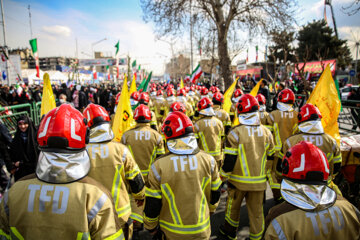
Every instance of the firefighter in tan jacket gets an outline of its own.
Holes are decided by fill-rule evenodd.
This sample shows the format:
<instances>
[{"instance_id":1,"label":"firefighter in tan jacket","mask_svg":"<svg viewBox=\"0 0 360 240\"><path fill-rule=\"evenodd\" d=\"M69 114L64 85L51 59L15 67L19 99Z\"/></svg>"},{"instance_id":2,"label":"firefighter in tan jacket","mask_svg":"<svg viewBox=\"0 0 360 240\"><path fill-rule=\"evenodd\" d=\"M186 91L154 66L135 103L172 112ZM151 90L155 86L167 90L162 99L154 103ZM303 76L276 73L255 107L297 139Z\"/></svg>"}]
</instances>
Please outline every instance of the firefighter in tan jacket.
<instances>
[{"instance_id":1,"label":"firefighter in tan jacket","mask_svg":"<svg viewBox=\"0 0 360 240\"><path fill-rule=\"evenodd\" d=\"M156 239L160 239L163 233L168 240L177 239L188 239L209 240L211 231L210 226L210 212L214 211L218 202L220 195L219 187L221 182L214 158L199 149L193 131L193 126L191 120L183 113L177 111L170 114L165 120L162 129L167 139L167 143L170 153L166 154L155 161L151 168L148 178L148 185L146 189L146 196L144 214L144 225Z\"/></svg>"},{"instance_id":2,"label":"firefighter in tan jacket","mask_svg":"<svg viewBox=\"0 0 360 240\"><path fill-rule=\"evenodd\" d=\"M108 114L102 106L94 104L89 104L83 113L88 120L88 125L90 129L90 139L87 148L90 157L91 165L91 169L88 175L103 184L111 193L115 205L115 209L127 239L131 239L132 231L131 221L128 221L131 214L131 209L129 196L129 192L139 205L143 204L145 188L144 181L139 168L127 147L120 143L113 141L114 135L110 127Z\"/></svg>"},{"instance_id":3,"label":"firefighter in tan jacket","mask_svg":"<svg viewBox=\"0 0 360 240\"><path fill-rule=\"evenodd\" d=\"M242 90L240 89L236 89L234 92L233 96L231 100L232 100L232 105L230 109L230 113L229 113L232 124L233 123L236 116L235 116L237 111L236 110L236 105L238 102L241 96L244 94Z\"/></svg>"},{"instance_id":4,"label":"firefighter in tan jacket","mask_svg":"<svg viewBox=\"0 0 360 240\"><path fill-rule=\"evenodd\" d=\"M273 128L273 134L275 145L275 151L274 160L268 162L267 167L267 175L269 183L273 193L275 202L280 202L281 200L280 190L281 174L281 150L283 142L289 137L291 136L298 122L297 118L298 112L293 109L293 106L295 102L295 96L291 89L284 89L279 93L278 97L277 110L275 110L270 113L271 125Z\"/></svg>"},{"instance_id":5,"label":"firefighter in tan jacket","mask_svg":"<svg viewBox=\"0 0 360 240\"><path fill-rule=\"evenodd\" d=\"M170 111L170 107L175 101L176 103L175 90L172 88L168 88L166 92L166 98L165 98L163 120L167 117Z\"/></svg>"},{"instance_id":6,"label":"firefighter in tan jacket","mask_svg":"<svg viewBox=\"0 0 360 240\"><path fill-rule=\"evenodd\" d=\"M223 95L219 92L216 92L213 97L212 99L213 105L214 103L213 108L215 112L217 118L221 120L223 124L225 133L227 135L231 127L231 121L229 113L228 113L223 109L221 108L222 102L223 104L224 99Z\"/></svg>"},{"instance_id":7,"label":"firefighter in tan jacket","mask_svg":"<svg viewBox=\"0 0 360 240\"><path fill-rule=\"evenodd\" d=\"M150 167L158 156L165 154L164 143L161 134L156 131L150 127L151 113L148 107L142 104L136 108L134 114L134 118L137 123L135 128L129 130L124 133L122 137L121 142L129 148L137 164L138 165L145 180L145 184L147 184L147 179ZM137 222L134 222L134 236L136 231L141 229L141 223L143 223L143 207L137 207L136 203L132 199L131 203L132 213L130 217L134 219Z\"/></svg>"},{"instance_id":8,"label":"firefighter in tan jacket","mask_svg":"<svg viewBox=\"0 0 360 240\"><path fill-rule=\"evenodd\" d=\"M318 108L311 104L305 104L301 109L298 115L298 128L300 132L290 137L283 143L281 155L283 156L288 150L290 148L301 141L305 141L310 142L316 146L325 153L329 163L330 171L328 182L330 184L333 179L334 174L336 174L340 170L342 158L341 155L340 148L337 144L335 139L329 135L325 133L321 121L322 116Z\"/></svg>"},{"instance_id":9,"label":"firefighter in tan jacket","mask_svg":"<svg viewBox=\"0 0 360 240\"><path fill-rule=\"evenodd\" d=\"M316 240L335 239L360 239L360 213L355 207L327 186L327 182L330 172L328 162L325 155L320 149L308 142L302 141L289 149L285 154L282 165L282 174L284 178L281 183L281 193L285 202L272 208L266 218L266 231L264 235L264 240L301 239L312 239Z\"/></svg>"},{"instance_id":10,"label":"firefighter in tan jacket","mask_svg":"<svg viewBox=\"0 0 360 240\"><path fill-rule=\"evenodd\" d=\"M260 118L261 124L265 126L271 131L273 131L273 127L271 126L272 122L272 121L269 114L266 110L266 99L262 94L258 94L255 98L256 98L258 102L260 107L259 108Z\"/></svg>"},{"instance_id":11,"label":"firefighter in tan jacket","mask_svg":"<svg viewBox=\"0 0 360 240\"><path fill-rule=\"evenodd\" d=\"M148 93L146 92L142 92L139 97L139 101L138 102L139 104L143 104L149 107L149 109L151 108L150 103L150 98ZM159 130L158 128L156 115L152 110L151 112L151 119L150 124L151 128L152 128L157 131Z\"/></svg>"},{"instance_id":12,"label":"firefighter in tan jacket","mask_svg":"<svg viewBox=\"0 0 360 240\"><path fill-rule=\"evenodd\" d=\"M257 100L249 94L246 94L241 96L236 107L240 124L229 131L226 142L224 163L221 169L220 174L223 180L228 180L228 197L225 215L225 224L220 228L220 232L229 239L236 239L236 231L239 225L240 215L240 210L243 199L245 198L249 216L250 226L250 239L261 239L264 229L263 203L264 193L266 186L266 177L265 168L267 157L274 153L274 146L272 134L265 126L261 125L258 111L259 107Z\"/></svg>"},{"instance_id":13,"label":"firefighter in tan jacket","mask_svg":"<svg viewBox=\"0 0 360 240\"><path fill-rule=\"evenodd\" d=\"M165 106L165 100L163 96L163 92L162 90L158 90L156 94L156 96L153 101L154 105L154 110L158 126L161 126L163 118L164 118Z\"/></svg>"},{"instance_id":14,"label":"firefighter in tan jacket","mask_svg":"<svg viewBox=\"0 0 360 240\"><path fill-rule=\"evenodd\" d=\"M187 101L186 95L186 91L183 87L183 89L180 89L177 94L177 102L179 102L183 103L186 109L186 115L191 119L193 118L194 112L193 108L190 102Z\"/></svg>"},{"instance_id":15,"label":"firefighter in tan jacket","mask_svg":"<svg viewBox=\"0 0 360 240\"><path fill-rule=\"evenodd\" d=\"M112 202L110 193L98 182L87 176L90 169L90 160L85 147L87 136L86 120L81 113L68 104L64 104L59 107L50 111L43 119L40 124L37 138L41 149L35 174L28 175L16 182L4 196L0 206L0 239L24 239L28 240L57 239L125 239Z\"/></svg>"},{"instance_id":16,"label":"firefighter in tan jacket","mask_svg":"<svg viewBox=\"0 0 360 240\"><path fill-rule=\"evenodd\" d=\"M199 113L199 117L200 119L196 121L194 125L195 135L198 140L199 148L204 151L213 156L217 163L219 170L222 165L223 158L222 145L224 134L224 128L222 123L215 115L215 113L212 107L212 103L209 98L205 97L198 102L197 106L197 110Z\"/></svg>"}]
</instances>

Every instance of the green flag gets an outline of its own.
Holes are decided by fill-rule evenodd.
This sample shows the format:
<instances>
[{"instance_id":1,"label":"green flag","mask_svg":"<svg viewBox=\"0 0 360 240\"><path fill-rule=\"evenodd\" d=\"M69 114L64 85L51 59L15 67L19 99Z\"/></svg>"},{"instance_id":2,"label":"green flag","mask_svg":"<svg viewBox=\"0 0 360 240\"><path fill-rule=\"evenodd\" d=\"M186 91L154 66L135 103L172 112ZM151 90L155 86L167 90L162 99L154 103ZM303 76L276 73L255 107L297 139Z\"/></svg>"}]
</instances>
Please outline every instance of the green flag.
<instances>
[{"instance_id":1,"label":"green flag","mask_svg":"<svg viewBox=\"0 0 360 240\"><path fill-rule=\"evenodd\" d=\"M151 79L152 72L150 72L149 77L148 75L147 79L143 79L143 80L140 85L139 85L137 90L140 91L141 88L143 92L146 92L150 81Z\"/></svg>"},{"instance_id":2,"label":"green flag","mask_svg":"<svg viewBox=\"0 0 360 240\"><path fill-rule=\"evenodd\" d=\"M118 41L115 46L116 50L115 56L117 56L119 51L119 43L120 45L119 41Z\"/></svg>"},{"instance_id":3,"label":"green flag","mask_svg":"<svg viewBox=\"0 0 360 240\"><path fill-rule=\"evenodd\" d=\"M132 63L132 68L135 68L136 66L136 61L135 59Z\"/></svg>"}]
</instances>

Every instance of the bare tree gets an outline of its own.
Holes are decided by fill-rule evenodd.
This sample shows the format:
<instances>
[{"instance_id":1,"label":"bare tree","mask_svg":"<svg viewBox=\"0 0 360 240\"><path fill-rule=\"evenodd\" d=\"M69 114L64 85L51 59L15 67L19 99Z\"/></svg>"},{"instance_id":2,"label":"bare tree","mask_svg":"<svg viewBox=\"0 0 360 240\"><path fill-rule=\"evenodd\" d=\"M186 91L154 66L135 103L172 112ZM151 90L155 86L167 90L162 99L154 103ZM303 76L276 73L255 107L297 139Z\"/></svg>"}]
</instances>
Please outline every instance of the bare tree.
<instances>
[{"instance_id":1,"label":"bare tree","mask_svg":"<svg viewBox=\"0 0 360 240\"><path fill-rule=\"evenodd\" d=\"M295 5L294 1L288 0L174 0L170 1L164 0L141 0L141 4L144 14L144 21L152 20L156 25L158 34L162 35L171 34L179 35L189 30L190 12L193 22L207 22L204 27L210 26L216 28L217 38L217 49L221 74L225 81L225 88L229 87L232 82L230 66L231 62L228 49L228 35L231 28L241 29L248 32L250 36L254 36L260 32L275 26L289 26L295 21L293 11Z\"/></svg>"},{"instance_id":2,"label":"bare tree","mask_svg":"<svg viewBox=\"0 0 360 240\"><path fill-rule=\"evenodd\" d=\"M349 16L350 16L354 15L360 11L360 0L354 0L354 1L350 3L351 4L345 7L342 7L342 11L348 15Z\"/></svg>"}]
</instances>

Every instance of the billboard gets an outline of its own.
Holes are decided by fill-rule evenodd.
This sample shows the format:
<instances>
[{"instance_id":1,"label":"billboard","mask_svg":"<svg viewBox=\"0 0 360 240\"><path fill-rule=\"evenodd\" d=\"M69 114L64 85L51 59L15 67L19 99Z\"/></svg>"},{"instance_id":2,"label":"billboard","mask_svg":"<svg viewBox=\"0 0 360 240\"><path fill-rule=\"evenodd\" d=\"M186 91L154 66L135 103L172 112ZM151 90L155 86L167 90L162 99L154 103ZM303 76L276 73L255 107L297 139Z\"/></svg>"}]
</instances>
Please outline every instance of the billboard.
<instances>
[{"instance_id":1,"label":"billboard","mask_svg":"<svg viewBox=\"0 0 360 240\"><path fill-rule=\"evenodd\" d=\"M0 72L1 74L0 79L5 83L7 84L8 79L11 86L11 84L15 84L20 80L19 78L19 74L21 77L21 62L20 55L9 55L9 59L4 61L5 58L2 58L2 60L0 60ZM3 72L8 75L4 81L3 77ZM8 67L8 72L7 74L6 67L6 63Z\"/></svg>"},{"instance_id":2,"label":"billboard","mask_svg":"<svg viewBox=\"0 0 360 240\"><path fill-rule=\"evenodd\" d=\"M116 65L116 60L112 58L103 58L99 59L79 59L79 63L78 66L112 66ZM127 65L127 59L125 58L120 58L119 61L119 65Z\"/></svg>"},{"instance_id":3,"label":"billboard","mask_svg":"<svg viewBox=\"0 0 360 240\"><path fill-rule=\"evenodd\" d=\"M332 59L334 60L315 61L311 62L307 62L304 69L304 73L308 72L311 74L321 74L327 65L330 64L330 67L332 75L335 75L336 65L336 59ZM304 65L304 63L299 63L297 68L297 63L295 66L295 74L298 74L298 68L301 69Z\"/></svg>"},{"instance_id":4,"label":"billboard","mask_svg":"<svg viewBox=\"0 0 360 240\"><path fill-rule=\"evenodd\" d=\"M261 75L261 70L263 70L263 68L261 67L257 67L259 68L255 68L243 70L237 70L236 73L237 76L247 76L249 73L252 77L254 74L256 78L259 78Z\"/></svg>"}]
</instances>

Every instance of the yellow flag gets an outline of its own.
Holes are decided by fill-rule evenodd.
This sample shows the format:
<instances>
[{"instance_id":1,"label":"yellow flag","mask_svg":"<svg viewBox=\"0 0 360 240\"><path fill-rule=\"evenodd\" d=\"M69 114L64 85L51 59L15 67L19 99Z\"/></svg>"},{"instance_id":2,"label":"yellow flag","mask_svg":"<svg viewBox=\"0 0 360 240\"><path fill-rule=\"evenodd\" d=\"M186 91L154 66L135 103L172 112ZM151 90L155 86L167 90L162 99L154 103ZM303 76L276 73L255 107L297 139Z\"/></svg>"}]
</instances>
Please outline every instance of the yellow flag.
<instances>
[{"instance_id":1,"label":"yellow flag","mask_svg":"<svg viewBox=\"0 0 360 240\"><path fill-rule=\"evenodd\" d=\"M232 84L226 91L224 95L224 99L223 108L227 113L229 113L231 108L232 103L231 98L235 89L236 84L238 80L238 78L236 78L236 79Z\"/></svg>"},{"instance_id":2,"label":"yellow flag","mask_svg":"<svg viewBox=\"0 0 360 240\"><path fill-rule=\"evenodd\" d=\"M136 86L136 74L134 74L133 77L133 79L131 83L129 95L130 97L132 93L137 91Z\"/></svg>"},{"instance_id":3,"label":"yellow flag","mask_svg":"<svg viewBox=\"0 0 360 240\"><path fill-rule=\"evenodd\" d=\"M46 114L53 109L56 108L56 104L51 85L49 75L48 73L45 73L43 77L43 81L44 81L42 97L41 108L41 115L42 117L45 113Z\"/></svg>"},{"instance_id":4,"label":"yellow flag","mask_svg":"<svg viewBox=\"0 0 360 240\"><path fill-rule=\"evenodd\" d=\"M120 141L123 133L134 126L133 115L130 102L130 95L128 89L127 82L127 78L125 77L123 84L123 86L119 102L117 106L112 129L114 133L115 137L115 141L121 142Z\"/></svg>"},{"instance_id":5,"label":"yellow flag","mask_svg":"<svg viewBox=\"0 0 360 240\"><path fill-rule=\"evenodd\" d=\"M255 97L258 93L261 83L263 80L262 78L251 91L249 94Z\"/></svg>"},{"instance_id":6,"label":"yellow flag","mask_svg":"<svg viewBox=\"0 0 360 240\"><path fill-rule=\"evenodd\" d=\"M180 85L180 89L184 88L184 84L182 76L181 78Z\"/></svg>"},{"instance_id":7,"label":"yellow flag","mask_svg":"<svg viewBox=\"0 0 360 240\"><path fill-rule=\"evenodd\" d=\"M309 98L307 102L312 104L318 107L321 113L322 117L321 121L324 128L325 133L327 133L336 139L337 143L340 144L340 137L338 125L337 121L339 113L341 108L341 104L336 87L335 83L332 77L330 67L331 66L327 65L319 80Z\"/></svg>"}]
</instances>

